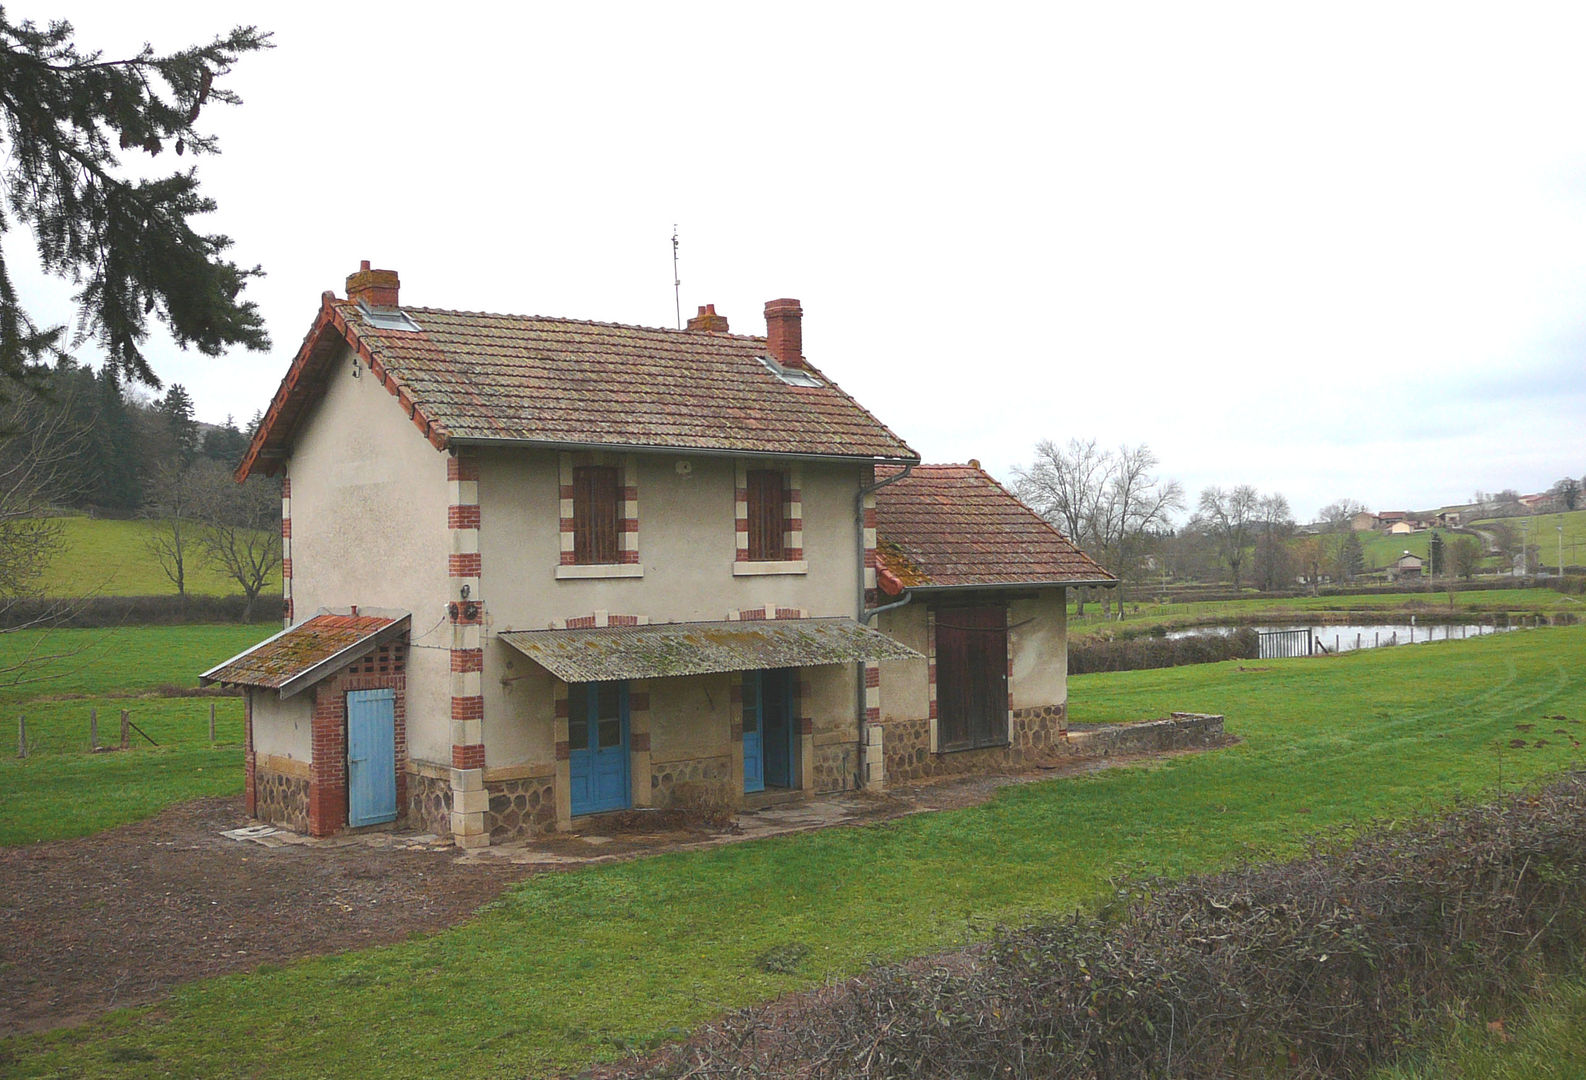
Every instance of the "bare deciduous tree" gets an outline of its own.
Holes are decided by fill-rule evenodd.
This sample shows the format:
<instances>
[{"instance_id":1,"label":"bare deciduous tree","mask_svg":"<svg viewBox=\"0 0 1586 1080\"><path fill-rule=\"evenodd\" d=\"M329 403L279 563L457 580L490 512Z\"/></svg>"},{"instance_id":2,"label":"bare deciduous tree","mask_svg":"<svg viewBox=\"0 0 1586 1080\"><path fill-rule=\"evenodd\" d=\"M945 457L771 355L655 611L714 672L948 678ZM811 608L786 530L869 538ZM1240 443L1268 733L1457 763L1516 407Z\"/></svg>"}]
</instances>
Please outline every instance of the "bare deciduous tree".
<instances>
[{"instance_id":1,"label":"bare deciduous tree","mask_svg":"<svg viewBox=\"0 0 1586 1080\"><path fill-rule=\"evenodd\" d=\"M76 402L39 393L23 385L0 408L0 605L36 595L41 578L62 546L59 519L49 516L50 503L70 498L68 488L77 476L75 465L86 446L86 432L71 423Z\"/></svg>"},{"instance_id":2,"label":"bare deciduous tree","mask_svg":"<svg viewBox=\"0 0 1586 1080\"><path fill-rule=\"evenodd\" d=\"M1120 613L1122 609L1124 583L1136 576L1138 557L1147 534L1166 525L1169 514L1184 506L1181 485L1176 481L1163 481L1152 472L1160 462L1146 444L1131 448L1124 444L1111 460L1112 469L1104 502L1105 522L1101 550L1106 554L1108 567L1120 580L1117 597Z\"/></svg>"},{"instance_id":3,"label":"bare deciduous tree","mask_svg":"<svg viewBox=\"0 0 1586 1080\"><path fill-rule=\"evenodd\" d=\"M1099 449L1095 440L1071 439L1065 449L1049 439L1037 443L1035 460L1029 468L1015 468L1016 492L1020 498L1057 527L1078 546L1092 550L1097 546L1093 528L1100 516L1100 506L1109 474L1109 452Z\"/></svg>"},{"instance_id":4,"label":"bare deciduous tree","mask_svg":"<svg viewBox=\"0 0 1586 1080\"><path fill-rule=\"evenodd\" d=\"M254 602L282 563L282 542L280 521L281 491L278 479L258 477L241 484L234 483L226 469L213 463L203 463L193 473L198 480L195 504L204 522L198 540L208 562L240 587L247 599L242 621L250 619Z\"/></svg>"},{"instance_id":5,"label":"bare deciduous tree","mask_svg":"<svg viewBox=\"0 0 1586 1080\"><path fill-rule=\"evenodd\" d=\"M64 546L59 518L49 515L53 503L71 500L84 477L79 466L89 440L88 429L72 421L81 404L69 394L43 394L27 382L11 384L0 410L0 629L0 633L56 627L81 606L81 598L44 599L42 583L47 571ZM38 634L0 666L0 681L12 686L38 680L41 664L83 651L85 643L65 644L48 634Z\"/></svg>"},{"instance_id":6,"label":"bare deciduous tree","mask_svg":"<svg viewBox=\"0 0 1586 1080\"><path fill-rule=\"evenodd\" d=\"M1343 498L1324 506L1319 512L1318 520L1327 526L1328 531L1340 532L1353 527L1353 519L1357 514L1370 512L1365 504L1353 499Z\"/></svg>"},{"instance_id":7,"label":"bare deciduous tree","mask_svg":"<svg viewBox=\"0 0 1586 1080\"><path fill-rule=\"evenodd\" d=\"M1066 448L1045 439L1036 445L1036 459L1029 468L1015 469L1017 495L1121 580L1118 596L1121 611L1123 583L1135 575L1145 535L1166 525L1169 514L1183 506L1182 489L1176 481L1163 481L1153 473L1159 462L1147 445L1121 446L1116 452L1099 449L1095 440L1071 439ZM1084 599L1079 597L1079 610L1083 612Z\"/></svg>"},{"instance_id":8,"label":"bare deciduous tree","mask_svg":"<svg viewBox=\"0 0 1586 1080\"><path fill-rule=\"evenodd\" d=\"M1213 540L1223 563L1229 568L1235 591L1239 588L1241 570L1256 531L1261 498L1255 488L1249 485L1240 485L1230 490L1212 486L1202 491L1198 504L1198 513L1190 526L1203 532Z\"/></svg>"},{"instance_id":9,"label":"bare deciduous tree","mask_svg":"<svg viewBox=\"0 0 1586 1080\"><path fill-rule=\"evenodd\" d=\"M1259 499L1256 513L1259 529L1255 550L1257 576L1263 591L1271 591L1289 582L1294 577L1287 541L1293 532L1295 523L1286 498L1279 493Z\"/></svg>"},{"instance_id":10,"label":"bare deciduous tree","mask_svg":"<svg viewBox=\"0 0 1586 1080\"><path fill-rule=\"evenodd\" d=\"M197 545L197 523L194 518L201 485L194 473L209 463L201 462L187 467L175 460L162 463L156 469L150 486L154 499L152 508L156 516L154 528L145 538L145 547L175 587L179 596L185 599L189 557Z\"/></svg>"}]
</instances>

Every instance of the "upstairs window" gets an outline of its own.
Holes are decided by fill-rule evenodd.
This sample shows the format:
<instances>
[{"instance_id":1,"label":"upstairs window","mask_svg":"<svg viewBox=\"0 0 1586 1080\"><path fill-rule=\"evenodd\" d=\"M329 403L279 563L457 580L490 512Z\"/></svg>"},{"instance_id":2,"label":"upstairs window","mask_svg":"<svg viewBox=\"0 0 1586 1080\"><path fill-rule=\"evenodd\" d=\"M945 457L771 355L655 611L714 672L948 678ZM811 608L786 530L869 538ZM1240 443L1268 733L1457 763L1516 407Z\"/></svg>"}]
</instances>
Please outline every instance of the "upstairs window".
<instances>
[{"instance_id":1,"label":"upstairs window","mask_svg":"<svg viewBox=\"0 0 1586 1080\"><path fill-rule=\"evenodd\" d=\"M747 471L747 558L752 561L784 561L787 557L786 478L782 470L752 469Z\"/></svg>"},{"instance_id":2,"label":"upstairs window","mask_svg":"<svg viewBox=\"0 0 1586 1080\"><path fill-rule=\"evenodd\" d=\"M578 565L614 564L619 562L619 525L621 517L621 491L617 467L603 466L578 466L573 469L573 562Z\"/></svg>"}]
</instances>

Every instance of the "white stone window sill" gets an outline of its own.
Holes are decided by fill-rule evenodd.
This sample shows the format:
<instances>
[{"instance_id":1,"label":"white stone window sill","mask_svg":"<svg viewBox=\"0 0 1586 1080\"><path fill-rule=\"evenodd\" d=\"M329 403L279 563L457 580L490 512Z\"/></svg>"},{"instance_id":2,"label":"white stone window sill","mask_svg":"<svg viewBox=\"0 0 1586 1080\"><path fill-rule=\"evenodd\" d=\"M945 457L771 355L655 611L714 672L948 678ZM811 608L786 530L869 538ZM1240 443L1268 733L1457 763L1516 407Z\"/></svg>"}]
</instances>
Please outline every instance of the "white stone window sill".
<instances>
[{"instance_id":1,"label":"white stone window sill","mask_svg":"<svg viewBox=\"0 0 1586 1080\"><path fill-rule=\"evenodd\" d=\"M643 578L644 574L643 565L638 563L613 564L557 565L555 577L562 580L581 579Z\"/></svg>"},{"instance_id":2,"label":"white stone window sill","mask_svg":"<svg viewBox=\"0 0 1586 1080\"><path fill-rule=\"evenodd\" d=\"M762 561L734 562L733 567L733 576L805 575L808 571L808 562L802 561Z\"/></svg>"}]
</instances>

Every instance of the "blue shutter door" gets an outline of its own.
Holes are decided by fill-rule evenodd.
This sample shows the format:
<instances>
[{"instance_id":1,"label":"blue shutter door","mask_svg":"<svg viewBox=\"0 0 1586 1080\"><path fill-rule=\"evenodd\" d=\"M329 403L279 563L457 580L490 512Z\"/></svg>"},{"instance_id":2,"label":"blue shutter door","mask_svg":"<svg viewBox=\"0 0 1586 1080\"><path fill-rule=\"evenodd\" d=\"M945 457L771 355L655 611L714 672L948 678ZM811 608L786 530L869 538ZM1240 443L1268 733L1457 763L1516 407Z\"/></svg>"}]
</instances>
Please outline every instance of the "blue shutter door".
<instances>
[{"instance_id":1,"label":"blue shutter door","mask_svg":"<svg viewBox=\"0 0 1586 1080\"><path fill-rule=\"evenodd\" d=\"M631 805L628 686L626 682L572 684L569 688L569 763L571 812L575 815L622 809Z\"/></svg>"},{"instance_id":2,"label":"blue shutter door","mask_svg":"<svg viewBox=\"0 0 1586 1080\"><path fill-rule=\"evenodd\" d=\"M354 827L393 821L397 817L395 761L394 716L395 692L392 688L347 692L347 730L348 824Z\"/></svg>"},{"instance_id":3,"label":"blue shutter door","mask_svg":"<svg viewBox=\"0 0 1586 1080\"><path fill-rule=\"evenodd\" d=\"M744 792L751 793L763 791L765 786L760 694L760 674L756 672L745 672L742 678L742 704L744 771Z\"/></svg>"}]
</instances>

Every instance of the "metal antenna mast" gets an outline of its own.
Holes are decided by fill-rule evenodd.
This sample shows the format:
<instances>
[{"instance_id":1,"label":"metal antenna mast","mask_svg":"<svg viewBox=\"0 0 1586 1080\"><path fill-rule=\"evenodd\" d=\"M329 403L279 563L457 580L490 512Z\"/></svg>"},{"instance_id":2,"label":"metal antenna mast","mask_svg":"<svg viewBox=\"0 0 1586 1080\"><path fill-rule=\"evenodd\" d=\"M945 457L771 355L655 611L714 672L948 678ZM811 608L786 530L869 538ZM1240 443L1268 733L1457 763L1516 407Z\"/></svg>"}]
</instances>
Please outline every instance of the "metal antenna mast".
<instances>
[{"instance_id":1,"label":"metal antenna mast","mask_svg":"<svg viewBox=\"0 0 1586 1080\"><path fill-rule=\"evenodd\" d=\"M677 328L682 329L680 299L680 278L678 274L678 251L679 247L678 226L674 222L674 231L671 239L674 268L674 295L676 311Z\"/></svg>"}]
</instances>

